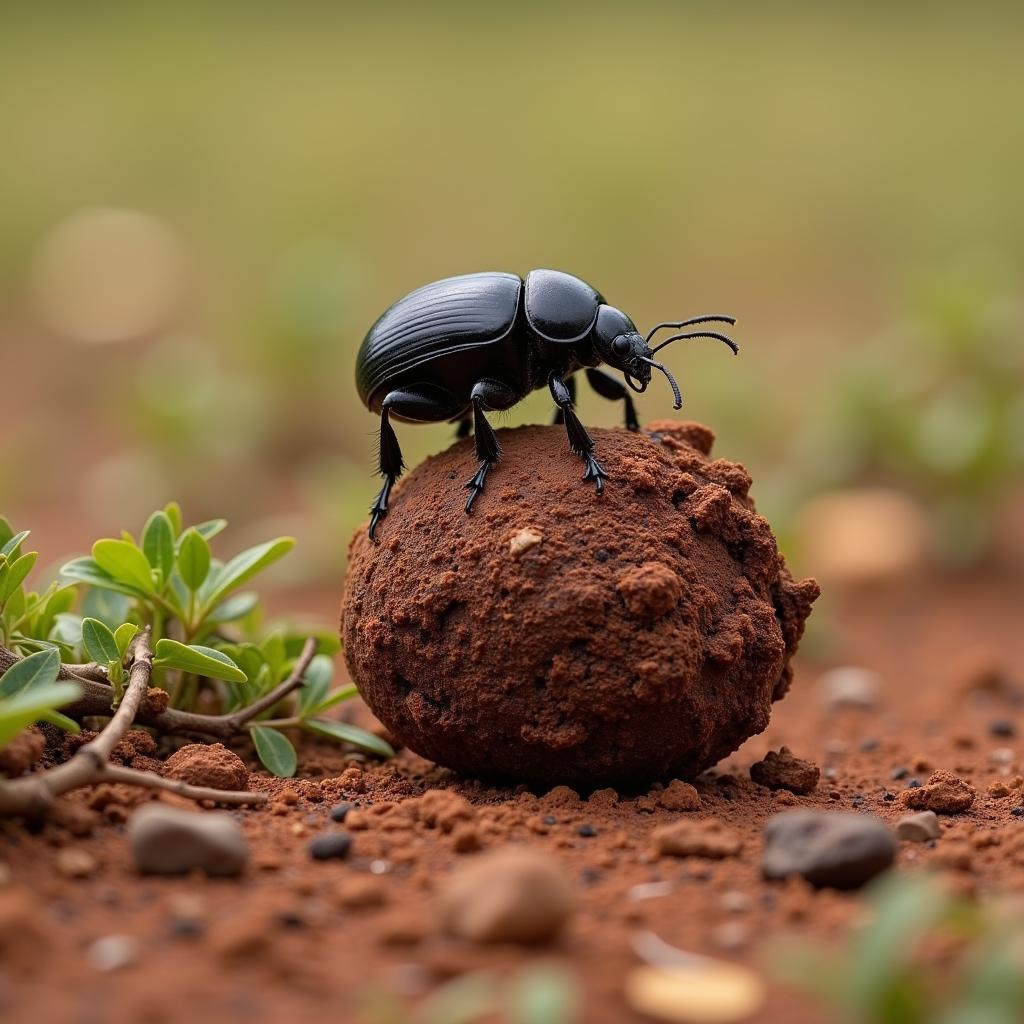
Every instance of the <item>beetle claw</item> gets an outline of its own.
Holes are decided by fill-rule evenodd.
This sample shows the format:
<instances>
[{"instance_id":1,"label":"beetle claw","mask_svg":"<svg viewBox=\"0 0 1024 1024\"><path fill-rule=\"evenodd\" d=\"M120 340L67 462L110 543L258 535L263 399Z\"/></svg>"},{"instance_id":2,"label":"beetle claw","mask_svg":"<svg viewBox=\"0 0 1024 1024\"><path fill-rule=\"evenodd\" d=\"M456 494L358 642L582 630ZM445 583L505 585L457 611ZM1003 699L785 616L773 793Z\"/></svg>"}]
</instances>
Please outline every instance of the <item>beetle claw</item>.
<instances>
[{"instance_id":1,"label":"beetle claw","mask_svg":"<svg viewBox=\"0 0 1024 1024\"><path fill-rule=\"evenodd\" d=\"M590 454L586 454L586 460L587 468L583 478L584 482L594 481L596 493L599 494L603 493L604 485L604 480L608 478L607 474L601 465L599 461Z\"/></svg>"},{"instance_id":2,"label":"beetle claw","mask_svg":"<svg viewBox=\"0 0 1024 1024\"><path fill-rule=\"evenodd\" d=\"M475 475L466 483L465 487L470 489L470 494L467 499L465 506L465 512L470 513L474 502L479 495L483 490L487 475L492 463L490 460L484 460L481 463Z\"/></svg>"}]
</instances>

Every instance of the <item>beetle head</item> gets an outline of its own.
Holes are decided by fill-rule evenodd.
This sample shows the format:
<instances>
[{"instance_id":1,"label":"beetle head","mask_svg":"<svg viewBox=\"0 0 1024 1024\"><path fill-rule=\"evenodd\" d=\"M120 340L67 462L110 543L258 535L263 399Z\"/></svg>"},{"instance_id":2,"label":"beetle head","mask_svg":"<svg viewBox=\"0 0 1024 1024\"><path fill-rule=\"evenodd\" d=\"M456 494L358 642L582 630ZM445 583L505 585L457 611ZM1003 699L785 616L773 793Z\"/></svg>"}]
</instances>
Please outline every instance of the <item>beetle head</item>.
<instances>
[{"instance_id":1,"label":"beetle head","mask_svg":"<svg viewBox=\"0 0 1024 1024\"><path fill-rule=\"evenodd\" d=\"M629 317L614 307L602 305L599 310L594 332L595 346L603 362L623 373L627 384L633 391L640 393L645 392L651 380L652 369L657 369L665 374L672 388L675 400L674 409L680 409L682 401L678 387L670 372L661 364L654 360L652 351Z\"/></svg>"}]
</instances>

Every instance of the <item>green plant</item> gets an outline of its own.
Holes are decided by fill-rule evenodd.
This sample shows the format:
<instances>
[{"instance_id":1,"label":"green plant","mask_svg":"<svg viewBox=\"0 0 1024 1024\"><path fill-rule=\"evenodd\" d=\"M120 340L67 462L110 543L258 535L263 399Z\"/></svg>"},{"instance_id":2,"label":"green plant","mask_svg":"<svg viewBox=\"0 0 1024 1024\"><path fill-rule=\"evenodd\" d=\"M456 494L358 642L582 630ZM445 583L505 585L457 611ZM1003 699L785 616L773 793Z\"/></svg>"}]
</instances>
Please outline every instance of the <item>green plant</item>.
<instances>
[{"instance_id":1,"label":"green plant","mask_svg":"<svg viewBox=\"0 0 1024 1024\"><path fill-rule=\"evenodd\" d=\"M1018 915L999 915L992 909L953 895L932 876L892 874L874 886L868 899L869 920L851 934L841 950L829 953L798 941L775 950L772 958L779 978L810 993L851 1024L1015 1024L1024 1018L1024 928Z\"/></svg>"},{"instance_id":2,"label":"green plant","mask_svg":"<svg viewBox=\"0 0 1024 1024\"><path fill-rule=\"evenodd\" d=\"M814 443L819 446L809 475L824 487L882 480L918 495L931 517L939 559L953 565L970 565L990 549L992 520L1001 500L1024 475L1024 360L1020 343L1024 315L996 266L959 267L926 280L912 300L912 315L903 324L858 349L842 364L826 397Z\"/></svg>"},{"instance_id":3,"label":"green plant","mask_svg":"<svg viewBox=\"0 0 1024 1024\"><path fill-rule=\"evenodd\" d=\"M221 518L185 527L179 505L172 503L150 515L137 541L131 533L96 541L89 556L74 559L60 569L61 580L36 593L24 586L38 554L21 552L28 531L17 533L0 517L0 641L5 661L0 663L0 744L32 721L44 720L68 729L78 729L76 721L56 709L79 700L79 714L111 713L122 701L134 642L144 628L153 651L151 684L168 691L170 708L150 724L164 731L202 732L222 738L248 731L263 765L279 776L293 775L298 758L286 731L297 728L386 758L394 753L388 744L360 728L325 717L327 711L356 694L353 686L333 687L333 655L340 647L333 633L318 632L314 649L302 633L283 627L264 628L259 596L241 588L293 548L294 540L283 536L249 548L222 562L213 555L210 542L227 527Z\"/></svg>"},{"instance_id":4,"label":"green plant","mask_svg":"<svg viewBox=\"0 0 1024 1024\"><path fill-rule=\"evenodd\" d=\"M435 989L413 1010L408 1010L396 995L376 989L364 992L362 1019L369 1024L475 1024L485 1021L501 1024L572 1024L579 1019L580 995L575 977L564 969L549 963L539 963L524 967L505 978L487 971L472 972L457 977Z\"/></svg>"}]
</instances>

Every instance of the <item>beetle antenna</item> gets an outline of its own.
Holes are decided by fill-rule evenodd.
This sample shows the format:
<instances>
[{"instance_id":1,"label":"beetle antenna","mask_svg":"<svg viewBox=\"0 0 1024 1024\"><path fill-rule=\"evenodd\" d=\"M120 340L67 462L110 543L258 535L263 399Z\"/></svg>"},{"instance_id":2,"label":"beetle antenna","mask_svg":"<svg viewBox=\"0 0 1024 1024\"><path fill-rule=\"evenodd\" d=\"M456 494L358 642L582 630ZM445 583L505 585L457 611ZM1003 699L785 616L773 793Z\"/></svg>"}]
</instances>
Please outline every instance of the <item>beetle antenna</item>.
<instances>
[{"instance_id":1,"label":"beetle antenna","mask_svg":"<svg viewBox=\"0 0 1024 1024\"><path fill-rule=\"evenodd\" d=\"M725 344L732 350L734 354L738 354L739 347L732 339L725 335L717 332L707 331L701 331L699 332L683 333L675 335L661 342L652 350L652 354L656 353L669 344L675 341L683 339L708 338L719 340Z\"/></svg>"},{"instance_id":2,"label":"beetle antenna","mask_svg":"<svg viewBox=\"0 0 1024 1024\"><path fill-rule=\"evenodd\" d=\"M675 379L669 370L661 363L645 357L641 357L642 361L659 370L665 375L672 389L674 396L674 404L673 408L677 410L682 407L682 398L680 390Z\"/></svg>"},{"instance_id":3,"label":"beetle antenna","mask_svg":"<svg viewBox=\"0 0 1024 1024\"><path fill-rule=\"evenodd\" d=\"M709 322L722 322L733 325L737 322L734 317L727 315L704 315L676 322L667 322L659 323L649 331L645 339L645 343L649 343L654 334L661 329L670 329L677 330L681 328Z\"/></svg>"}]
</instances>

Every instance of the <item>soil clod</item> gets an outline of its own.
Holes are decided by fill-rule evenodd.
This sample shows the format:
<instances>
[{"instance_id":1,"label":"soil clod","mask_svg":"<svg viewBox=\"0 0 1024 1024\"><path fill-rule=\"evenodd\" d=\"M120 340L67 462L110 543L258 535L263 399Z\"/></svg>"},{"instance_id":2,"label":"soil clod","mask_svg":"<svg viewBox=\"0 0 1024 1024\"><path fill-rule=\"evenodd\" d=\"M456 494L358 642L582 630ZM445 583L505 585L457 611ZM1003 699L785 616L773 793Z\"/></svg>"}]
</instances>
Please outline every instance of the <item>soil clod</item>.
<instances>
[{"instance_id":1,"label":"soil clod","mask_svg":"<svg viewBox=\"0 0 1024 1024\"><path fill-rule=\"evenodd\" d=\"M788 747L783 746L778 752L769 751L763 759L750 767L750 776L754 782L773 790L784 789L799 795L810 793L816 788L820 777L820 771L817 765L812 762L795 756Z\"/></svg>"}]
</instances>

